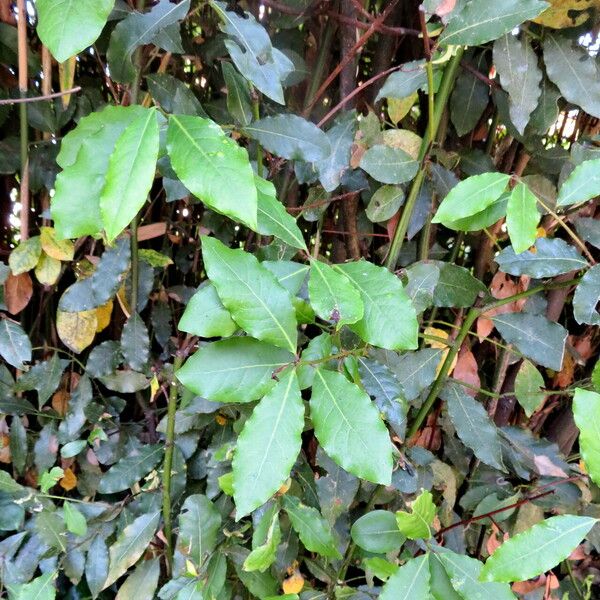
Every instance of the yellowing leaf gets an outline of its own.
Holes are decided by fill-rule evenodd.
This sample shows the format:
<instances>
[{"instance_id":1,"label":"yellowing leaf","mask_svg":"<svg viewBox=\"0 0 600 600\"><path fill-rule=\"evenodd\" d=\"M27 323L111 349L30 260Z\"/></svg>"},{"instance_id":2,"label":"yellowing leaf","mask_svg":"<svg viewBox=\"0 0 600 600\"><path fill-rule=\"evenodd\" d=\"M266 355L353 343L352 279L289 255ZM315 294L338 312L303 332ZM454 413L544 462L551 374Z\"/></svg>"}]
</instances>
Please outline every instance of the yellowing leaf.
<instances>
[{"instance_id":1,"label":"yellowing leaf","mask_svg":"<svg viewBox=\"0 0 600 600\"><path fill-rule=\"evenodd\" d=\"M73 88L76 63L77 56L73 56L64 62L59 62L59 83L61 92L68 90ZM70 102L71 94L66 94L61 97L64 110L68 108Z\"/></svg>"},{"instance_id":2,"label":"yellowing leaf","mask_svg":"<svg viewBox=\"0 0 600 600\"><path fill-rule=\"evenodd\" d=\"M64 476L60 479L59 484L65 491L69 491L75 488L77 484L77 477L71 469L69 468L64 470Z\"/></svg>"},{"instance_id":3,"label":"yellowing leaf","mask_svg":"<svg viewBox=\"0 0 600 600\"><path fill-rule=\"evenodd\" d=\"M295 571L292 575L284 580L282 584L282 587L284 594L299 594L302 590L304 586L304 579L302 575L299 571Z\"/></svg>"},{"instance_id":4,"label":"yellowing leaf","mask_svg":"<svg viewBox=\"0 0 600 600\"><path fill-rule=\"evenodd\" d=\"M152 249L140 249L139 252L139 258L147 263L153 267L160 267L158 268L166 267L173 264L172 259L164 254Z\"/></svg>"},{"instance_id":5,"label":"yellowing leaf","mask_svg":"<svg viewBox=\"0 0 600 600\"><path fill-rule=\"evenodd\" d=\"M435 349L439 349L443 350L442 356L436 370L436 375L439 373L449 352L449 347L451 343L449 340L449 335L446 331L432 327L427 327L424 332L425 336L431 336L437 338L441 338L445 341L434 339L429 339L426 337L425 343ZM453 371L456 365L458 358L458 353L452 363L448 374L450 375Z\"/></svg>"},{"instance_id":6,"label":"yellowing leaf","mask_svg":"<svg viewBox=\"0 0 600 600\"><path fill-rule=\"evenodd\" d=\"M75 353L80 353L92 343L95 336L98 322L95 308L91 310L78 312L71 312L57 311L56 325L58 334L62 342Z\"/></svg>"},{"instance_id":7,"label":"yellowing leaf","mask_svg":"<svg viewBox=\"0 0 600 600\"><path fill-rule=\"evenodd\" d=\"M388 147L400 149L416 160L418 157L422 142L422 138L410 130L400 129L391 129L383 132L383 143Z\"/></svg>"},{"instance_id":8,"label":"yellowing leaf","mask_svg":"<svg viewBox=\"0 0 600 600\"><path fill-rule=\"evenodd\" d=\"M55 259L44 252L43 251L35 268L35 276L41 284L51 286L55 284L61 272L61 264L60 260Z\"/></svg>"},{"instance_id":9,"label":"yellowing leaf","mask_svg":"<svg viewBox=\"0 0 600 600\"><path fill-rule=\"evenodd\" d=\"M575 27L580 25L589 19L591 12L587 9L594 8L600 8L600 2L597 0L549 0L551 6L532 21L544 26L556 29L561 29Z\"/></svg>"},{"instance_id":10,"label":"yellowing leaf","mask_svg":"<svg viewBox=\"0 0 600 600\"><path fill-rule=\"evenodd\" d=\"M387 105L388 116L393 123L396 124L402 120L407 115L418 98L418 93L416 92L405 98L398 99L392 98L388 98Z\"/></svg>"},{"instance_id":11,"label":"yellowing leaf","mask_svg":"<svg viewBox=\"0 0 600 600\"><path fill-rule=\"evenodd\" d=\"M160 385L157 377L155 373L150 383L150 390L151 394L150 398L150 402L153 402L156 395L160 388Z\"/></svg>"},{"instance_id":12,"label":"yellowing leaf","mask_svg":"<svg viewBox=\"0 0 600 600\"><path fill-rule=\"evenodd\" d=\"M112 313L113 309L113 300L108 300L110 301L96 309L97 324L96 329L96 333L103 331L110 323Z\"/></svg>"},{"instance_id":13,"label":"yellowing leaf","mask_svg":"<svg viewBox=\"0 0 600 600\"><path fill-rule=\"evenodd\" d=\"M67 261L73 260L74 254L74 243L70 240L57 240L54 228L50 227L41 227L40 232L41 247L47 255L58 260Z\"/></svg>"}]
</instances>

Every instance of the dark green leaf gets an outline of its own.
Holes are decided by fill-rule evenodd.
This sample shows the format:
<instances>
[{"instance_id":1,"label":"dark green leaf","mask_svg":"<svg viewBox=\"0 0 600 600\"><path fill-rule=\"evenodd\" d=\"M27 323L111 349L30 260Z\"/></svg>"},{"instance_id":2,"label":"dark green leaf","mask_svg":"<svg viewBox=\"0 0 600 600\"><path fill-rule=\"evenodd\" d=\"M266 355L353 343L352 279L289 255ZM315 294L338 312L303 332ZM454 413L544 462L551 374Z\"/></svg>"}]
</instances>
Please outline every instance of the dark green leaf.
<instances>
[{"instance_id":1,"label":"dark green leaf","mask_svg":"<svg viewBox=\"0 0 600 600\"><path fill-rule=\"evenodd\" d=\"M517 400L524 410L526 415L529 417L538 409L545 398L546 394L540 391L544 386L544 380L542 376L535 366L529 360L524 360L516 376L514 388Z\"/></svg>"},{"instance_id":2,"label":"dark green leaf","mask_svg":"<svg viewBox=\"0 0 600 600\"><path fill-rule=\"evenodd\" d=\"M430 573L428 565L429 558L426 554L417 558L410 559L393 575L390 578L383 588L382 592L379 596L380 600L412 600L421 599L425 600L430 598Z\"/></svg>"},{"instance_id":3,"label":"dark green leaf","mask_svg":"<svg viewBox=\"0 0 600 600\"><path fill-rule=\"evenodd\" d=\"M573 299L573 308L575 318L579 324L600 325L600 314L597 309L598 302L600 301L600 265L595 265L586 272L577 286L575 292Z\"/></svg>"},{"instance_id":4,"label":"dark green leaf","mask_svg":"<svg viewBox=\"0 0 600 600\"><path fill-rule=\"evenodd\" d=\"M164 452L164 447L159 444L142 446L130 455L123 458L111 467L102 477L98 485L98 491L101 493L110 494L122 491L131 487L138 482L156 466L162 457Z\"/></svg>"},{"instance_id":5,"label":"dark green leaf","mask_svg":"<svg viewBox=\"0 0 600 600\"><path fill-rule=\"evenodd\" d=\"M450 101L450 117L458 135L463 136L473 130L481 118L490 100L489 87L473 74L465 69L460 71L457 77ZM470 66L478 72L485 69L485 54L481 53L473 60L468 61Z\"/></svg>"},{"instance_id":6,"label":"dark green leaf","mask_svg":"<svg viewBox=\"0 0 600 600\"><path fill-rule=\"evenodd\" d=\"M178 549L198 566L202 564L204 557L214 549L221 524L221 516L211 501L205 495L195 494L187 497L182 507L179 519L180 529L177 541Z\"/></svg>"},{"instance_id":7,"label":"dark green leaf","mask_svg":"<svg viewBox=\"0 0 600 600\"><path fill-rule=\"evenodd\" d=\"M150 343L148 331L145 323L137 313L133 313L124 324L121 337L121 353L126 364L136 371L143 371L148 362L150 347Z\"/></svg>"},{"instance_id":8,"label":"dark green leaf","mask_svg":"<svg viewBox=\"0 0 600 600\"><path fill-rule=\"evenodd\" d=\"M352 526L351 533L353 541L360 547L369 552L381 554L398 550L406 538L400 532L396 523L396 517L394 513L382 510L374 510L360 517Z\"/></svg>"},{"instance_id":9,"label":"dark green leaf","mask_svg":"<svg viewBox=\"0 0 600 600\"><path fill-rule=\"evenodd\" d=\"M403 204L405 199L405 194L403 188L399 186L385 185L377 190L372 196L366 209L367 217L373 222L380 222L388 220L395 215Z\"/></svg>"},{"instance_id":10,"label":"dark green leaf","mask_svg":"<svg viewBox=\"0 0 600 600\"><path fill-rule=\"evenodd\" d=\"M20 325L6 318L0 320L0 354L7 363L18 369L25 369L24 362L31 362L32 348L31 343L27 335Z\"/></svg>"},{"instance_id":11,"label":"dark green leaf","mask_svg":"<svg viewBox=\"0 0 600 600\"><path fill-rule=\"evenodd\" d=\"M377 102L383 98L402 99L408 97L419 89L424 88L427 84L427 77L425 69L425 60L418 60L401 65L400 69L389 76L382 87L377 96Z\"/></svg>"},{"instance_id":12,"label":"dark green leaf","mask_svg":"<svg viewBox=\"0 0 600 600\"><path fill-rule=\"evenodd\" d=\"M377 144L366 151L361 160L360 167L366 171L371 177L380 182L390 184L400 184L411 180L416 174L418 170L418 162L402 149L390 147L382 144Z\"/></svg>"},{"instance_id":13,"label":"dark green leaf","mask_svg":"<svg viewBox=\"0 0 600 600\"><path fill-rule=\"evenodd\" d=\"M227 88L227 107L232 117L243 126L247 126L251 122L253 117L252 110L252 103L250 95L250 88L247 81L241 76L229 62L222 62L222 70Z\"/></svg>"},{"instance_id":14,"label":"dark green leaf","mask_svg":"<svg viewBox=\"0 0 600 600\"><path fill-rule=\"evenodd\" d=\"M153 73L146 76L150 92L155 102L165 111L172 114L199 116L207 117L200 103L190 88L183 82L169 74L165 73Z\"/></svg>"},{"instance_id":15,"label":"dark green leaf","mask_svg":"<svg viewBox=\"0 0 600 600\"><path fill-rule=\"evenodd\" d=\"M487 289L484 284L473 276L466 268L450 263L436 261L435 263L440 270L440 275L434 292L433 301L434 305L440 307L468 307L473 305L478 297L487 292Z\"/></svg>"}]
</instances>

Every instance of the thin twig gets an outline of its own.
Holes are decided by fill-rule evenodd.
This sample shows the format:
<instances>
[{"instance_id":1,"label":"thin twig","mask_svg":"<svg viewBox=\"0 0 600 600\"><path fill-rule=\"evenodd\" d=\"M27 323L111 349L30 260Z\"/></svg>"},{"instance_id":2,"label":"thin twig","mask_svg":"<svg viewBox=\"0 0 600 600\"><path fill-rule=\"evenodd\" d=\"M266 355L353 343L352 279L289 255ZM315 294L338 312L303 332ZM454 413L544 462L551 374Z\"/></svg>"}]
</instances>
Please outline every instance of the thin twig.
<instances>
[{"instance_id":1,"label":"thin twig","mask_svg":"<svg viewBox=\"0 0 600 600\"><path fill-rule=\"evenodd\" d=\"M29 236L29 215L30 209L29 186L29 162L28 129L27 110L26 105L23 101L20 106L20 147L21 175L19 199L21 205L20 218L20 237L21 241L27 240ZM20 96L23 100L27 96L28 84L28 53L26 0L17 0L18 18L18 79Z\"/></svg>"},{"instance_id":2,"label":"thin twig","mask_svg":"<svg viewBox=\"0 0 600 600\"><path fill-rule=\"evenodd\" d=\"M49 100L68 95L79 92L82 89L79 85L73 88L68 90L46 94L41 96L31 97L24 97L12 99L4 99L0 100L0 105L9 105L18 104L31 103Z\"/></svg>"}]
</instances>

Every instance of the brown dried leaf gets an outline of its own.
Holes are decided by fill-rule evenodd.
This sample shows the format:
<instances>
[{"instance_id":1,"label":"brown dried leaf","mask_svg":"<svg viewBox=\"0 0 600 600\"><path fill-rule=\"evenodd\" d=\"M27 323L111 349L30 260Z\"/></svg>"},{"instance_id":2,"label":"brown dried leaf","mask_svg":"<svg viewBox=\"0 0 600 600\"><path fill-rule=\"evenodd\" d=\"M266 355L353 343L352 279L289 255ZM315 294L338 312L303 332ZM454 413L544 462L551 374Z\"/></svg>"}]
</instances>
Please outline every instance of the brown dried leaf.
<instances>
[{"instance_id":1,"label":"brown dried leaf","mask_svg":"<svg viewBox=\"0 0 600 600\"><path fill-rule=\"evenodd\" d=\"M75 488L77 484L77 478L74 472L69 468L64 470L64 476L59 480L59 484L65 491L69 491Z\"/></svg>"},{"instance_id":2,"label":"brown dried leaf","mask_svg":"<svg viewBox=\"0 0 600 600\"><path fill-rule=\"evenodd\" d=\"M454 379L456 379L477 388L481 388L481 382L478 373L478 364L471 350L467 346L462 346L459 352L458 359L453 374ZM472 396L476 396L476 390L465 388L466 393Z\"/></svg>"},{"instance_id":3,"label":"brown dried leaf","mask_svg":"<svg viewBox=\"0 0 600 600\"><path fill-rule=\"evenodd\" d=\"M33 289L32 280L29 273L23 273L15 276L11 272L5 282L5 303L10 314L15 315L19 313L28 305L33 293Z\"/></svg>"},{"instance_id":4,"label":"brown dried leaf","mask_svg":"<svg viewBox=\"0 0 600 600\"><path fill-rule=\"evenodd\" d=\"M52 397L51 404L53 408L60 416L64 416L67 412L70 395L66 390L60 389L54 393Z\"/></svg>"},{"instance_id":5,"label":"brown dried leaf","mask_svg":"<svg viewBox=\"0 0 600 600\"><path fill-rule=\"evenodd\" d=\"M141 226L138 230L138 241L144 241L160 237L166 234L167 230L167 222L160 222Z\"/></svg>"}]
</instances>

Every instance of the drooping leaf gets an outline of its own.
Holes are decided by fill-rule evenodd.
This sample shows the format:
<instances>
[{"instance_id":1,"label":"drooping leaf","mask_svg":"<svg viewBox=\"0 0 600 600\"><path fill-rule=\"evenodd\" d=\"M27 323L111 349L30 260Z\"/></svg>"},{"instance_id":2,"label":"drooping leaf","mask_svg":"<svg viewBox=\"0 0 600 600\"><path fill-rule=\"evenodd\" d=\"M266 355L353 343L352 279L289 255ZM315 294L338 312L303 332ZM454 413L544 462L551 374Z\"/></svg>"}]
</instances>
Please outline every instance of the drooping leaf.
<instances>
[{"instance_id":1,"label":"drooping leaf","mask_svg":"<svg viewBox=\"0 0 600 600\"><path fill-rule=\"evenodd\" d=\"M600 265L595 265L587 271L577 285L573 299L574 316L578 323L583 324L600 325L600 314L597 309L598 302L600 301Z\"/></svg>"},{"instance_id":2,"label":"drooping leaf","mask_svg":"<svg viewBox=\"0 0 600 600\"><path fill-rule=\"evenodd\" d=\"M515 253L519 254L525 251L529 248L534 245L537 235L537 227L541 216L537 209L537 198L524 183L518 183L512 191L507 205L506 224L513 248Z\"/></svg>"},{"instance_id":3,"label":"drooping leaf","mask_svg":"<svg viewBox=\"0 0 600 600\"><path fill-rule=\"evenodd\" d=\"M252 103L250 95L250 87L248 83L236 70L229 62L223 62L221 66L227 89L227 107L230 113L236 121L245 126L251 123L253 117L252 110Z\"/></svg>"},{"instance_id":4,"label":"drooping leaf","mask_svg":"<svg viewBox=\"0 0 600 600\"><path fill-rule=\"evenodd\" d=\"M509 102L510 118L520 134L523 135L531 115L537 106L541 91L542 72L538 66L538 58L527 37L523 35L519 41L512 33L507 33L494 43L494 63L498 71L503 88L509 95Z\"/></svg>"},{"instance_id":5,"label":"drooping leaf","mask_svg":"<svg viewBox=\"0 0 600 600\"><path fill-rule=\"evenodd\" d=\"M416 174L418 170L418 162L406 152L399 148L395 148L381 144L377 144L366 151L361 160L360 167L364 170L377 181L388 184L400 184L411 180Z\"/></svg>"},{"instance_id":6,"label":"drooping leaf","mask_svg":"<svg viewBox=\"0 0 600 600\"><path fill-rule=\"evenodd\" d=\"M178 23L185 18L190 8L190 0L184 0L176 5L166 0L160 0L150 11L143 13L133 11L117 24L111 36L107 54L111 77L114 80L123 83L131 83L134 79L136 70L132 61L133 52L139 47L146 44L153 43L170 52L182 53L184 49L181 43Z\"/></svg>"},{"instance_id":7,"label":"drooping leaf","mask_svg":"<svg viewBox=\"0 0 600 600\"><path fill-rule=\"evenodd\" d=\"M370 398L359 388L347 380L341 373L317 368L310 402L311 416L317 439L327 454L346 471L369 481L389 486L392 470L392 447L388 432Z\"/></svg>"},{"instance_id":8,"label":"drooping leaf","mask_svg":"<svg viewBox=\"0 0 600 600\"><path fill-rule=\"evenodd\" d=\"M308 287L311 306L317 315L326 321L332 322L338 327L347 324L356 323L364 316L364 305L359 292L346 276L325 263L315 260L311 262Z\"/></svg>"},{"instance_id":9,"label":"drooping leaf","mask_svg":"<svg viewBox=\"0 0 600 600\"><path fill-rule=\"evenodd\" d=\"M109 558L109 567L107 577L103 584L102 590L107 588L125 573L130 567L134 565L146 550L155 533L159 522L160 516L160 512L148 512L138 517L123 529L119 535L115 543L110 547Z\"/></svg>"},{"instance_id":10,"label":"drooping leaf","mask_svg":"<svg viewBox=\"0 0 600 600\"><path fill-rule=\"evenodd\" d=\"M441 396L447 403L448 413L459 437L466 446L473 450L474 454L483 462L499 470L505 470L502 460L502 449L501 440L496 428L482 405L476 400L466 393L465 389L456 384L445 386Z\"/></svg>"},{"instance_id":11,"label":"drooping leaf","mask_svg":"<svg viewBox=\"0 0 600 600\"><path fill-rule=\"evenodd\" d=\"M55 58L60 63L81 52L94 43L100 34L114 5L114 0L79 0L75 3L71 0L40 0L36 5L38 17L37 32L43 44L48 47Z\"/></svg>"},{"instance_id":12,"label":"drooping leaf","mask_svg":"<svg viewBox=\"0 0 600 600\"><path fill-rule=\"evenodd\" d=\"M543 49L545 65L548 76L558 87L565 99L579 106L586 112L600 118L600 80L598 76L598 69L595 61L584 48L575 45L573 40L556 33L550 33L544 37Z\"/></svg>"},{"instance_id":13,"label":"drooping leaf","mask_svg":"<svg viewBox=\"0 0 600 600\"><path fill-rule=\"evenodd\" d=\"M111 155L106 176L106 182L100 197L100 210L104 227L109 241L115 239L130 223L144 204L153 182L159 150L159 128L155 109L150 109L130 123L117 140L114 151Z\"/></svg>"},{"instance_id":14,"label":"drooping leaf","mask_svg":"<svg viewBox=\"0 0 600 600\"><path fill-rule=\"evenodd\" d=\"M291 370L280 377L279 381L255 408L239 436L233 460L233 484L237 519L241 518L266 502L283 484L288 477L301 448L301 435L304 425L304 408L295 372Z\"/></svg>"},{"instance_id":15,"label":"drooping leaf","mask_svg":"<svg viewBox=\"0 0 600 600\"><path fill-rule=\"evenodd\" d=\"M331 529L323 518L315 508L302 504L299 499L294 496L288 495L283 495L283 507L289 517L293 527L297 533L307 550L318 553L323 556L331 558L342 558L336 546Z\"/></svg>"},{"instance_id":16,"label":"drooping leaf","mask_svg":"<svg viewBox=\"0 0 600 600\"><path fill-rule=\"evenodd\" d=\"M551 569L564 559L569 556L597 521L595 518L569 515L563 515L550 518L511 538L502 544L486 562L480 575L480 581L490 581L505 582L520 581L533 578Z\"/></svg>"},{"instance_id":17,"label":"drooping leaf","mask_svg":"<svg viewBox=\"0 0 600 600\"><path fill-rule=\"evenodd\" d=\"M290 114L281 114L272 117L268 117L254 122L250 125L245 127L244 131L250 137L254 138L265 148L277 156L291 160L303 160L307 162L315 162L326 159L331 153L331 145L325 133L314 124L296 115Z\"/></svg>"},{"instance_id":18,"label":"drooping leaf","mask_svg":"<svg viewBox=\"0 0 600 600\"><path fill-rule=\"evenodd\" d=\"M20 325L8 319L0 319L0 354L7 363L18 369L24 369L24 362L31 362L32 352L32 347L29 338Z\"/></svg>"},{"instance_id":19,"label":"drooping leaf","mask_svg":"<svg viewBox=\"0 0 600 600\"><path fill-rule=\"evenodd\" d=\"M427 86L427 77L425 69L425 60L418 60L401 65L401 68L390 75L385 82L377 96L377 102L383 98L400 99L408 97L419 89Z\"/></svg>"},{"instance_id":20,"label":"drooping leaf","mask_svg":"<svg viewBox=\"0 0 600 600\"><path fill-rule=\"evenodd\" d=\"M221 517L215 506L205 495L195 494L187 497L181 509L179 520L180 528L176 546L198 566L202 564L206 554L212 551L216 543L217 535L221 525Z\"/></svg>"},{"instance_id":21,"label":"drooping leaf","mask_svg":"<svg viewBox=\"0 0 600 600\"><path fill-rule=\"evenodd\" d=\"M284 242L293 247L308 251L302 234L294 218L288 213L283 205L277 200L275 187L271 182L257 176L255 180L257 191L258 202L257 207L257 217L258 221L257 232L263 235L274 235Z\"/></svg>"},{"instance_id":22,"label":"drooping leaf","mask_svg":"<svg viewBox=\"0 0 600 600\"><path fill-rule=\"evenodd\" d=\"M445 224L477 214L495 202L504 192L509 180L509 176L501 173L487 173L467 178L451 189L440 205L434 217L432 222Z\"/></svg>"},{"instance_id":23,"label":"drooping leaf","mask_svg":"<svg viewBox=\"0 0 600 600\"><path fill-rule=\"evenodd\" d=\"M464 45L475 46L498 38L504 34L509 32L522 23L537 16L548 7L548 3L540 0L508 0L498 3L493 0L479 0L476 4L468 3L463 4L460 9L452 14L452 19L440 37L440 44L449 45Z\"/></svg>"},{"instance_id":24,"label":"drooping leaf","mask_svg":"<svg viewBox=\"0 0 600 600\"><path fill-rule=\"evenodd\" d=\"M416 558L410 559L392 575L384 586L379 598L382 600L404 600L427 599L431 598L430 591L430 583L429 556L426 554Z\"/></svg>"},{"instance_id":25,"label":"drooping leaf","mask_svg":"<svg viewBox=\"0 0 600 600\"><path fill-rule=\"evenodd\" d=\"M398 511L395 516L398 529L405 536L410 539L427 539L431 537L431 526L435 518L436 510L432 495L429 491L423 490L412 504L410 512L402 511Z\"/></svg>"},{"instance_id":26,"label":"drooping leaf","mask_svg":"<svg viewBox=\"0 0 600 600\"><path fill-rule=\"evenodd\" d=\"M409 349L416 349L418 345L418 324L415 310L400 280L386 269L366 261L341 264L336 267L346 276L354 287L359 290L364 307L363 318L349 326L354 331L364 340L373 345L392 350Z\"/></svg>"},{"instance_id":27,"label":"drooping leaf","mask_svg":"<svg viewBox=\"0 0 600 600\"><path fill-rule=\"evenodd\" d=\"M450 118L458 135L463 136L473 130L481 118L490 100L489 87L472 73L465 69L459 72L450 100ZM485 70L486 53L481 53L473 59L464 58L475 71Z\"/></svg>"},{"instance_id":28,"label":"drooping leaf","mask_svg":"<svg viewBox=\"0 0 600 600\"><path fill-rule=\"evenodd\" d=\"M233 334L238 328L237 324L233 321L229 312L223 305L213 284L207 283L200 287L187 304L186 309L178 324L178 328L182 331L203 337L227 337Z\"/></svg>"},{"instance_id":29,"label":"drooping leaf","mask_svg":"<svg viewBox=\"0 0 600 600\"><path fill-rule=\"evenodd\" d=\"M535 244L535 251L526 251L516 255L513 248L509 246L500 252L495 258L502 271L511 275L528 275L535 278L546 278L576 270L582 269L588 266L587 262L574 247L568 244L564 240L557 238L539 238Z\"/></svg>"},{"instance_id":30,"label":"drooping leaf","mask_svg":"<svg viewBox=\"0 0 600 600\"><path fill-rule=\"evenodd\" d=\"M561 325L551 321L542 316L523 313L509 313L496 316L492 319L496 327L504 339L509 343L513 343L521 353L539 364L557 371L561 370L564 354L565 344L568 331Z\"/></svg>"},{"instance_id":31,"label":"drooping leaf","mask_svg":"<svg viewBox=\"0 0 600 600\"><path fill-rule=\"evenodd\" d=\"M148 361L150 349L150 343L148 331L145 323L137 313L133 313L126 322L123 327L121 338L121 352L126 363L134 370L139 371L143 371Z\"/></svg>"},{"instance_id":32,"label":"drooping leaf","mask_svg":"<svg viewBox=\"0 0 600 600\"><path fill-rule=\"evenodd\" d=\"M316 167L318 171L321 184L326 192L332 192L340 185L343 174L349 169L351 151L357 126L358 125L355 112L351 111L342 114L336 121L334 125L325 133L331 147L331 153L324 159L317 162Z\"/></svg>"},{"instance_id":33,"label":"drooping leaf","mask_svg":"<svg viewBox=\"0 0 600 600\"><path fill-rule=\"evenodd\" d=\"M220 298L236 323L254 337L295 353L297 344L297 326L294 310L289 293L280 285L270 271L261 266L254 256L239 249L230 249L215 238L202 237L203 256L206 270L217 291Z\"/></svg>"},{"instance_id":34,"label":"drooping leaf","mask_svg":"<svg viewBox=\"0 0 600 600\"><path fill-rule=\"evenodd\" d=\"M576 424L580 432L579 439L580 452L585 463L585 467L591 478L597 485L600 481L600 439L597 432L600 425L600 394L579 388L575 392L573 403L573 413Z\"/></svg>"},{"instance_id":35,"label":"drooping leaf","mask_svg":"<svg viewBox=\"0 0 600 600\"><path fill-rule=\"evenodd\" d=\"M526 415L530 417L539 407L546 395L540 391L544 386L544 380L542 376L535 366L529 360L524 360L516 376L515 383L515 393L517 400L524 410Z\"/></svg>"},{"instance_id":36,"label":"drooping leaf","mask_svg":"<svg viewBox=\"0 0 600 600\"><path fill-rule=\"evenodd\" d=\"M120 587L115 600L126 600L134 597L153 598L157 586L160 573L160 567L159 558L155 558L141 562L133 573L129 575L121 587Z\"/></svg>"},{"instance_id":37,"label":"drooping leaf","mask_svg":"<svg viewBox=\"0 0 600 600\"><path fill-rule=\"evenodd\" d=\"M200 103L191 89L182 81L166 73L154 73L145 76L150 92L155 102L159 104L162 109L167 112L173 114L200 116L207 117Z\"/></svg>"},{"instance_id":38,"label":"drooping leaf","mask_svg":"<svg viewBox=\"0 0 600 600\"><path fill-rule=\"evenodd\" d=\"M195 393L210 400L220 402L248 402L259 399L275 385L272 374L293 361L294 355L287 351L248 337L236 337L203 346L187 360L183 367L177 371L177 377L183 385Z\"/></svg>"},{"instance_id":39,"label":"drooping leaf","mask_svg":"<svg viewBox=\"0 0 600 600\"><path fill-rule=\"evenodd\" d=\"M396 517L393 512L382 510L375 510L365 514L354 523L351 530L352 540L361 548L370 552L381 554L393 551L399 549L405 540L405 536L400 533L396 521Z\"/></svg>"},{"instance_id":40,"label":"drooping leaf","mask_svg":"<svg viewBox=\"0 0 600 600\"><path fill-rule=\"evenodd\" d=\"M108 548L104 539L101 535L97 535L91 542L87 555L85 569L86 580L91 593L94 600L98 596L108 575L109 559L109 555Z\"/></svg>"},{"instance_id":41,"label":"drooping leaf","mask_svg":"<svg viewBox=\"0 0 600 600\"><path fill-rule=\"evenodd\" d=\"M122 491L131 487L151 471L158 463L162 457L164 452L164 447L159 444L141 446L138 450L130 455L123 458L111 467L102 477L98 485L98 491L101 493L110 494Z\"/></svg>"},{"instance_id":42,"label":"drooping leaf","mask_svg":"<svg viewBox=\"0 0 600 600\"><path fill-rule=\"evenodd\" d=\"M225 135L221 128L213 121L199 117L180 115L170 115L167 136L167 146L172 165L178 177L189 190L210 208L245 224L254 229L257 225L257 194L252 170L249 161L247 151Z\"/></svg>"}]
</instances>

